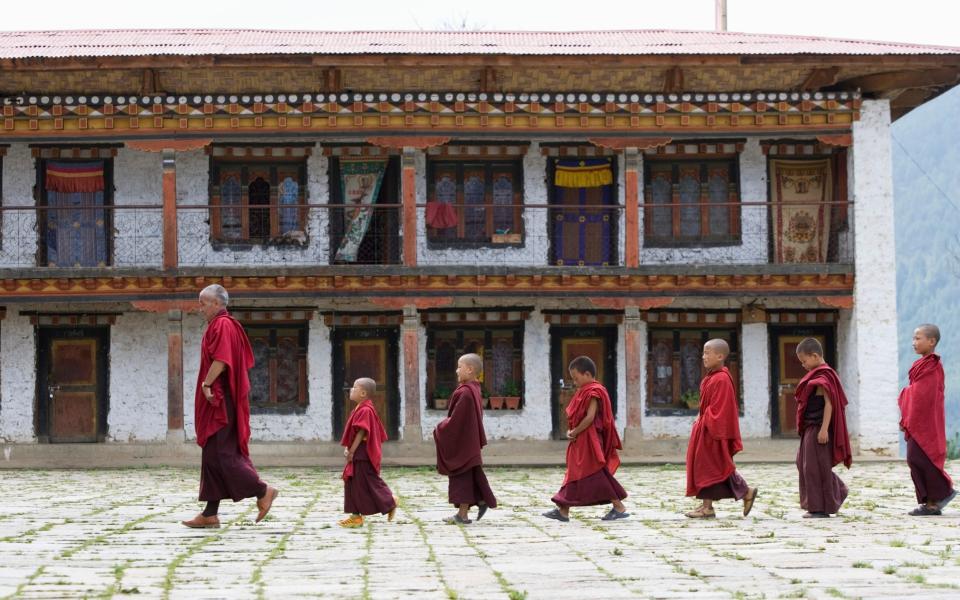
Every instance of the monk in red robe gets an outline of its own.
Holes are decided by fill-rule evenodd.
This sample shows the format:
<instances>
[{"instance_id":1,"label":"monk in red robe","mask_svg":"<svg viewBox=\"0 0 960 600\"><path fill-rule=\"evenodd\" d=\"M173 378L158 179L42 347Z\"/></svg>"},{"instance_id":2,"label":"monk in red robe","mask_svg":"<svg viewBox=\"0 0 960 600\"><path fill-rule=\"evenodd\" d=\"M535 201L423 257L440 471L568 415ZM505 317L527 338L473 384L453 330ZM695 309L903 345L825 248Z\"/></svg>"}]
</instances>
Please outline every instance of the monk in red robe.
<instances>
[{"instance_id":1,"label":"monk in red robe","mask_svg":"<svg viewBox=\"0 0 960 600\"><path fill-rule=\"evenodd\" d=\"M451 396L448 407L448 416L439 423L434 431L438 472L448 476L448 501L458 508L458 512L444 521L451 524L467 524L473 522L469 518L470 506L478 506L477 520L481 519L488 508L496 508L497 504L482 467L481 448L487 444L483 424L483 414L481 390L478 378L482 374L483 364L481 357L476 354L464 354L458 361L456 372L459 384Z\"/></svg>"},{"instance_id":2,"label":"monk in red robe","mask_svg":"<svg viewBox=\"0 0 960 600\"><path fill-rule=\"evenodd\" d=\"M578 390L566 408L570 429L566 432L569 440L566 456L567 469L562 487L551 499L558 507L542 515L563 522L569 521L569 510L571 506L592 506L609 502L614 506L600 519L609 521L629 517L622 500L628 496L624 489L613 476L621 463L617 451L623 447L614 420L612 405L609 395L603 385L596 381L597 368L593 360L585 356L579 356L569 363L568 371Z\"/></svg>"},{"instance_id":3,"label":"monk in red robe","mask_svg":"<svg viewBox=\"0 0 960 600\"><path fill-rule=\"evenodd\" d=\"M249 457L250 416L248 370L255 364L250 343L241 324L229 315L227 308L229 297L223 286L210 285L199 294L200 310L208 324L201 343L201 361L195 396L195 426L198 445L202 447L200 495L199 500L208 502L205 509L195 517L181 523L192 528L216 528L220 526L218 512L220 500L228 498L236 502L249 497L256 497L259 511L255 521L260 522L269 511L279 491L261 481Z\"/></svg>"},{"instance_id":4,"label":"monk in red robe","mask_svg":"<svg viewBox=\"0 0 960 600\"><path fill-rule=\"evenodd\" d=\"M708 519L717 517L712 502L730 497L743 502L743 517L750 514L758 493L758 487L751 488L736 470L733 456L743 449L739 428L739 411L734 382L731 374L724 364L730 352L728 343L722 339L711 339L704 346L702 360L707 373L700 385L700 404L698 417L693 425L686 458L687 485L686 494L701 500L701 505L692 511L685 513L688 518Z\"/></svg>"},{"instance_id":5,"label":"monk in red robe","mask_svg":"<svg viewBox=\"0 0 960 600\"><path fill-rule=\"evenodd\" d=\"M937 516L958 495L952 485L952 480L944 469L947 452L944 407L945 379L941 360L935 351L940 339L940 331L936 325L924 324L915 329L913 337L913 349L922 357L914 363L909 372L909 385L901 391L898 401L901 412L900 428L904 433L907 446L907 461L915 487L917 500L920 505L908 514L915 516Z\"/></svg>"},{"instance_id":6,"label":"monk in red robe","mask_svg":"<svg viewBox=\"0 0 960 600\"><path fill-rule=\"evenodd\" d=\"M852 461L852 453L846 424L845 411L847 400L837 373L823 360L823 349L819 341L813 338L806 338L799 343L796 351L798 359L807 372L795 388L795 396L797 403L797 427L801 440L796 462L799 474L799 487L801 506L806 512L803 518L827 518L838 511L848 494L848 488L833 471L833 467L841 463L850 468Z\"/></svg>"},{"instance_id":7,"label":"monk in red robe","mask_svg":"<svg viewBox=\"0 0 960 600\"><path fill-rule=\"evenodd\" d=\"M382 443L389 439L371 399L376 391L376 382L369 378L360 378L355 381L350 391L350 400L357 405L348 418L340 444L345 447L346 464L341 476L344 481L344 511L351 515L338 523L343 527L354 528L363 526L363 516L380 513L388 516L388 521L393 521L398 501L381 477Z\"/></svg>"}]
</instances>

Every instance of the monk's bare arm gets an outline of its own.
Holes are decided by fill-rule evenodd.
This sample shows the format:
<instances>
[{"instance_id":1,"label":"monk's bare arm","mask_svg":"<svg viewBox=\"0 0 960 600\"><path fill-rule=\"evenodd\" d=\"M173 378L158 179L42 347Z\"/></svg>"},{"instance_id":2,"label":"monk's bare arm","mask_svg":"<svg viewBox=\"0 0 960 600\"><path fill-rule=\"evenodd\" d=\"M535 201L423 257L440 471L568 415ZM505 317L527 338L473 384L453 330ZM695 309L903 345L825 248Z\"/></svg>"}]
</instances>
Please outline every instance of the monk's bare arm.
<instances>
[{"instance_id":1,"label":"monk's bare arm","mask_svg":"<svg viewBox=\"0 0 960 600\"><path fill-rule=\"evenodd\" d=\"M366 431L362 429L358 430L353 442L348 450L345 451L345 455L347 456L348 460L352 460L354 454L360 443L362 443L366 438Z\"/></svg>"},{"instance_id":2,"label":"monk's bare arm","mask_svg":"<svg viewBox=\"0 0 960 600\"><path fill-rule=\"evenodd\" d=\"M213 402L214 398L211 387L213 383L226 369L226 364L216 359L210 366L202 384L202 390L205 397L209 402Z\"/></svg>"},{"instance_id":3,"label":"monk's bare arm","mask_svg":"<svg viewBox=\"0 0 960 600\"><path fill-rule=\"evenodd\" d=\"M572 440L576 438L581 433L593 424L598 407L598 398L592 397L586 415L582 421L572 430L568 431L568 438Z\"/></svg>"},{"instance_id":4,"label":"monk's bare arm","mask_svg":"<svg viewBox=\"0 0 960 600\"><path fill-rule=\"evenodd\" d=\"M829 440L829 429L833 411L832 402L830 396L822 387L818 387L818 392L824 397L824 407L823 420L817 439L819 444L826 444Z\"/></svg>"}]
</instances>

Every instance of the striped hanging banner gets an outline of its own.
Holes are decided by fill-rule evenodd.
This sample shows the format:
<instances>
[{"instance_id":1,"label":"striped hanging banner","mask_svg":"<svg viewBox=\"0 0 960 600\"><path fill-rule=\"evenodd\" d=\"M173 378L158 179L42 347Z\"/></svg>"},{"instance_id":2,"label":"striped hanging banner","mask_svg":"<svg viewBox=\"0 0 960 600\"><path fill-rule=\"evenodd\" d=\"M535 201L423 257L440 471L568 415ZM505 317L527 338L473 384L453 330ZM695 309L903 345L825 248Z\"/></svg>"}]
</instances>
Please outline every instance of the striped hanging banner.
<instances>
[{"instance_id":1,"label":"striped hanging banner","mask_svg":"<svg viewBox=\"0 0 960 600\"><path fill-rule=\"evenodd\" d=\"M603 158L599 159L557 159L554 182L557 187L580 188L602 187L613 183L613 175L609 159Z\"/></svg>"},{"instance_id":2,"label":"striped hanging banner","mask_svg":"<svg viewBox=\"0 0 960 600\"><path fill-rule=\"evenodd\" d=\"M48 191L63 193L90 193L101 192L105 191L104 174L104 163L100 161L78 163L48 162L46 169L45 186Z\"/></svg>"}]
</instances>

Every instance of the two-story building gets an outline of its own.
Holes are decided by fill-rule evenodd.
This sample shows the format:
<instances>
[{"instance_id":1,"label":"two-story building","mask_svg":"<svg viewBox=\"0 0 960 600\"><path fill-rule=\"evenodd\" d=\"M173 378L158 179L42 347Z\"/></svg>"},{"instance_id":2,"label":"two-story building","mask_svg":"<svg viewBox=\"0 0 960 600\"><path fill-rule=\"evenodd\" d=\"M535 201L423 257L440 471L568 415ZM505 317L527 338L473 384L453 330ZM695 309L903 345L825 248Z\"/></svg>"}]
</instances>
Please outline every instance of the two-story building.
<instances>
[{"instance_id":1,"label":"two-story building","mask_svg":"<svg viewBox=\"0 0 960 600\"><path fill-rule=\"evenodd\" d=\"M492 439L549 440L566 432L563 409L571 394L565 364L579 353L595 358L629 446L686 436L696 413L703 341L720 336L731 344L730 367L739 379L744 437L761 439L795 434L793 388L802 373L793 348L806 335L821 338L849 393L848 421L860 453L891 454L898 447L897 348L890 121L954 85L960 74L960 48L717 32L613 31L567 33L171 31L0 32L0 307L0 441L10 444L190 442L202 319L195 311L197 291L218 282L231 292L231 311L246 325L258 361L251 374L255 442L327 442L338 439L348 409L345 391L356 376L373 376L381 387L376 401L393 440L427 441L454 385L456 356L469 350L483 355L487 430Z\"/></svg>"}]
</instances>

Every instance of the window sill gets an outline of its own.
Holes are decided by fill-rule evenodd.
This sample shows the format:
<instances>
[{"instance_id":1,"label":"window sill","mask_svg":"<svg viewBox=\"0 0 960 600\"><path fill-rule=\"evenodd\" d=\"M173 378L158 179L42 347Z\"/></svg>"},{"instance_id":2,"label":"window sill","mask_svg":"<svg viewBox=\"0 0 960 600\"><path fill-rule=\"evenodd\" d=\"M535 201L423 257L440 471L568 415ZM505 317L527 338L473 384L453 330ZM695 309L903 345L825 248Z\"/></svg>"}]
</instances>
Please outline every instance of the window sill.
<instances>
[{"instance_id":1,"label":"window sill","mask_svg":"<svg viewBox=\"0 0 960 600\"><path fill-rule=\"evenodd\" d=\"M742 239L730 240L708 240L686 241L658 241L645 238L643 248L663 248L667 249L680 248L699 248L730 247L743 245Z\"/></svg>"},{"instance_id":2,"label":"window sill","mask_svg":"<svg viewBox=\"0 0 960 600\"><path fill-rule=\"evenodd\" d=\"M274 240L250 242L228 242L211 240L211 245L214 251L225 251L242 252L251 251L257 248L268 248L275 247L290 250L305 251L309 244L307 240L290 240L279 238Z\"/></svg>"},{"instance_id":3,"label":"window sill","mask_svg":"<svg viewBox=\"0 0 960 600\"><path fill-rule=\"evenodd\" d=\"M505 416L518 414L522 414L524 411L523 407L516 409L497 409L483 408L484 416L492 416L496 417L501 416ZM449 409L437 409L428 407L426 410L428 414L435 416L445 416L448 410Z\"/></svg>"},{"instance_id":4,"label":"window sill","mask_svg":"<svg viewBox=\"0 0 960 600\"><path fill-rule=\"evenodd\" d=\"M306 414L307 406L292 405L263 406L251 405L250 407L251 415L301 415Z\"/></svg>"},{"instance_id":5,"label":"window sill","mask_svg":"<svg viewBox=\"0 0 960 600\"><path fill-rule=\"evenodd\" d=\"M645 411L645 416L654 417L697 417L699 413L699 409L677 408L647 408ZM743 410L742 409L737 413L741 419L744 415Z\"/></svg>"},{"instance_id":6,"label":"window sill","mask_svg":"<svg viewBox=\"0 0 960 600\"><path fill-rule=\"evenodd\" d=\"M491 241L473 242L460 242L434 241L428 240L427 247L428 250L461 250L465 251L479 249L525 248L525 242L523 241L516 243L496 243Z\"/></svg>"}]
</instances>

